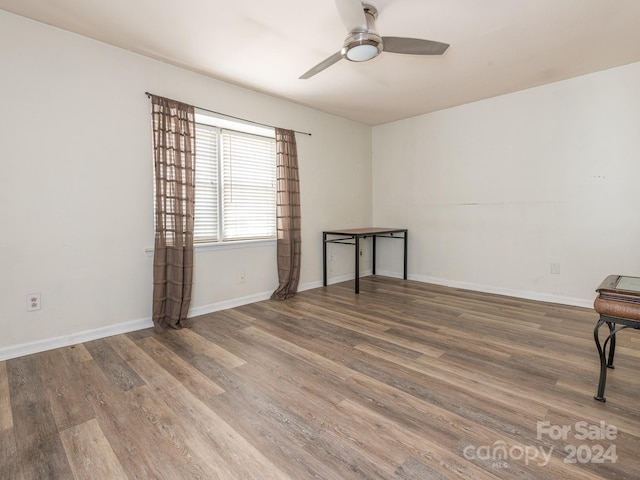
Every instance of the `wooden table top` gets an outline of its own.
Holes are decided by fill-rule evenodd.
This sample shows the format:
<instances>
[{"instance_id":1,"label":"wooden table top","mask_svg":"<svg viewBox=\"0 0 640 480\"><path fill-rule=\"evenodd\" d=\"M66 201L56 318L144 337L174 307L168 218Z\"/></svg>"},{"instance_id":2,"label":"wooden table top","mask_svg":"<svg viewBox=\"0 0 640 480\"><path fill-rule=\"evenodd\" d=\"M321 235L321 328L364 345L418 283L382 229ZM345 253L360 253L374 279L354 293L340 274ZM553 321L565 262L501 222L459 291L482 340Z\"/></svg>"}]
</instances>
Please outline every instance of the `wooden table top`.
<instances>
[{"instance_id":1,"label":"wooden table top","mask_svg":"<svg viewBox=\"0 0 640 480\"><path fill-rule=\"evenodd\" d=\"M613 294L623 294L640 296L640 278L627 276L611 275L606 278L596 290L598 293Z\"/></svg>"},{"instance_id":2,"label":"wooden table top","mask_svg":"<svg viewBox=\"0 0 640 480\"><path fill-rule=\"evenodd\" d=\"M354 235L360 236L377 234L388 233L405 232L408 230L404 228L398 228L369 227L365 228L347 229L335 230L331 230L322 232L326 234L349 235Z\"/></svg>"}]
</instances>

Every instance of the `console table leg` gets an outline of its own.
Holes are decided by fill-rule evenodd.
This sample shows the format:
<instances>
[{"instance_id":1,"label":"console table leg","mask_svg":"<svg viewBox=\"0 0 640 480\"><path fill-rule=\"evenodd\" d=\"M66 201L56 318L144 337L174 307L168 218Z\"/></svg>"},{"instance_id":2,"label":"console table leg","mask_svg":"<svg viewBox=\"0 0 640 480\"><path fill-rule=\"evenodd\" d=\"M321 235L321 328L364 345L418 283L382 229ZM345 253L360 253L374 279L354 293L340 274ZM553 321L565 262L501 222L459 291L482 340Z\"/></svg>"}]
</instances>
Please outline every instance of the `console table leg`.
<instances>
[{"instance_id":1,"label":"console table leg","mask_svg":"<svg viewBox=\"0 0 640 480\"><path fill-rule=\"evenodd\" d=\"M614 367L613 363L614 359L616 340L616 336L614 332L615 324L611 322L606 322L609 329L610 335L610 343L608 357L607 367L613 369Z\"/></svg>"},{"instance_id":2,"label":"console table leg","mask_svg":"<svg viewBox=\"0 0 640 480\"><path fill-rule=\"evenodd\" d=\"M327 234L323 232L323 286L327 286Z\"/></svg>"},{"instance_id":3,"label":"console table leg","mask_svg":"<svg viewBox=\"0 0 640 480\"><path fill-rule=\"evenodd\" d=\"M375 275L376 273L376 235L373 235L372 240L372 274Z\"/></svg>"},{"instance_id":4,"label":"console table leg","mask_svg":"<svg viewBox=\"0 0 640 480\"><path fill-rule=\"evenodd\" d=\"M359 255L360 251L359 246L359 238L356 234L355 239L355 293L358 294L359 292Z\"/></svg>"},{"instance_id":5,"label":"console table leg","mask_svg":"<svg viewBox=\"0 0 640 480\"><path fill-rule=\"evenodd\" d=\"M403 274L404 272L403 279L407 281L407 269L408 253L407 249L408 245L408 231L405 231L404 234L404 266L403 264L404 269Z\"/></svg>"},{"instance_id":6,"label":"console table leg","mask_svg":"<svg viewBox=\"0 0 640 480\"><path fill-rule=\"evenodd\" d=\"M594 332L594 338L598 352L600 360L600 374L598 388L597 393L594 397L597 401L605 402L606 400L604 396L604 393L606 381L607 367L606 360L605 351L603 347L600 342L599 335L599 330L601 326L605 323L605 320L601 318L597 323ZM605 342L605 349L606 347L606 340Z\"/></svg>"}]
</instances>

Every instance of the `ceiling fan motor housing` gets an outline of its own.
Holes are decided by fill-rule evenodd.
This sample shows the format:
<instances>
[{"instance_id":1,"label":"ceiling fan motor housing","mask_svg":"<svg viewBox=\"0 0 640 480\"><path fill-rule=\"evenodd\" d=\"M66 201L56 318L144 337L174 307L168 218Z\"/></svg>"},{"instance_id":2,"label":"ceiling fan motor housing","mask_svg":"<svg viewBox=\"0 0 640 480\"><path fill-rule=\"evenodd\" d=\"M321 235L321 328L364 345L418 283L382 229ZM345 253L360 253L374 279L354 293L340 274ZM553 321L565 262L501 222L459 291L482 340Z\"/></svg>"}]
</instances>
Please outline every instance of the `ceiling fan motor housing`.
<instances>
[{"instance_id":1,"label":"ceiling fan motor housing","mask_svg":"<svg viewBox=\"0 0 640 480\"><path fill-rule=\"evenodd\" d=\"M378 13L374 6L367 5L363 5L367 26L366 31L353 31L347 36L340 54L348 60L358 62L370 60L383 52L383 45L382 38L378 34L375 27L375 22Z\"/></svg>"}]
</instances>

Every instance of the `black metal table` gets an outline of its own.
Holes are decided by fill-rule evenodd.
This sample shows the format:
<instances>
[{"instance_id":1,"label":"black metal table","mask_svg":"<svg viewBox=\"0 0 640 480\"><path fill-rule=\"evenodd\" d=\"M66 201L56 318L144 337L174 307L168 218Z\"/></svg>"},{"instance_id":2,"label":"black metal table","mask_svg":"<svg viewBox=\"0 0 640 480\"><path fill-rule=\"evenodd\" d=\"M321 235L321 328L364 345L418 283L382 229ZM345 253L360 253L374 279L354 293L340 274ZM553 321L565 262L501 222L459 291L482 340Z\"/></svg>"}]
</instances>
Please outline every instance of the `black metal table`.
<instances>
[{"instance_id":1,"label":"black metal table","mask_svg":"<svg viewBox=\"0 0 640 480\"><path fill-rule=\"evenodd\" d=\"M640 278L615 275L609 275L596 290L599 294L594 303L594 308L600 315L594 330L594 337L600 360L600 375L597 393L594 398L599 401L605 402L604 394L608 367L613 369L616 340L616 334L620 331L627 328L640 329ZM605 323L607 325L609 333L603 344L600 343L599 330Z\"/></svg>"},{"instance_id":2,"label":"black metal table","mask_svg":"<svg viewBox=\"0 0 640 480\"><path fill-rule=\"evenodd\" d=\"M370 227L355 229L333 230L323 232L323 285L327 286L327 243L334 243L346 244L355 246L355 293L359 294L359 245L360 239L364 239L368 237L372 237L372 272L375 276L376 270L376 237L387 238L402 239L404 242L404 251L403 278L407 280L407 249L408 233L407 229L397 228L378 228ZM337 238L327 238L329 237L339 237Z\"/></svg>"}]
</instances>

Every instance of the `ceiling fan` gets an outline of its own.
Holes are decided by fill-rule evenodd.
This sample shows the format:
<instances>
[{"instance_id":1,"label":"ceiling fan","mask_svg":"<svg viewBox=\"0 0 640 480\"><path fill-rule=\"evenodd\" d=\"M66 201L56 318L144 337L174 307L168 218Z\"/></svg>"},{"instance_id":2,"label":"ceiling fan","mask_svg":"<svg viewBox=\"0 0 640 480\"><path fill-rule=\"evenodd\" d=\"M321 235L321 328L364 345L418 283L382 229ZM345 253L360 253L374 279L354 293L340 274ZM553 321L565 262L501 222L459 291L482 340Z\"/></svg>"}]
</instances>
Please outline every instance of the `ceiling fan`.
<instances>
[{"instance_id":1,"label":"ceiling fan","mask_svg":"<svg viewBox=\"0 0 640 480\"><path fill-rule=\"evenodd\" d=\"M433 41L413 38L380 36L375 27L375 23L378 13L376 8L367 4L363 4L358 0L335 0L338 11L349 33L346 38L342 49L321 62L299 77L301 79L307 79L326 69L343 58L356 62L361 62L371 60L383 52L418 55L442 55L448 48L449 44Z\"/></svg>"}]
</instances>

